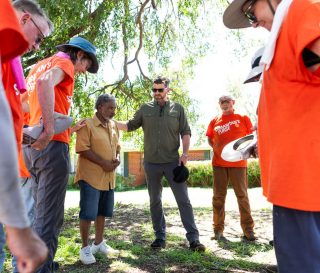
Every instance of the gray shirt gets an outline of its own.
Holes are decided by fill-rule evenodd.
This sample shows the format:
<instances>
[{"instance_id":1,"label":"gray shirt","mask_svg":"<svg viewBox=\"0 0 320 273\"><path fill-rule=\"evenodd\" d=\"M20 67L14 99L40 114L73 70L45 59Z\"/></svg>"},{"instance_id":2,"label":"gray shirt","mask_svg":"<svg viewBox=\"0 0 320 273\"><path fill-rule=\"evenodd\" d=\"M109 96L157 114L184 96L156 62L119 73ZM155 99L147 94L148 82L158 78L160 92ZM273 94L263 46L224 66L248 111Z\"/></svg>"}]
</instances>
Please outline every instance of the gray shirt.
<instances>
[{"instance_id":1,"label":"gray shirt","mask_svg":"<svg viewBox=\"0 0 320 273\"><path fill-rule=\"evenodd\" d=\"M128 131L132 131L142 127L144 134L144 161L151 163L169 163L178 160L179 156L178 150L180 146L180 135L181 139L185 135L191 135L191 131L183 108L180 104L169 101L168 100L162 108L156 101L151 101L151 102L143 104L131 120L127 122Z\"/></svg>"}]
</instances>

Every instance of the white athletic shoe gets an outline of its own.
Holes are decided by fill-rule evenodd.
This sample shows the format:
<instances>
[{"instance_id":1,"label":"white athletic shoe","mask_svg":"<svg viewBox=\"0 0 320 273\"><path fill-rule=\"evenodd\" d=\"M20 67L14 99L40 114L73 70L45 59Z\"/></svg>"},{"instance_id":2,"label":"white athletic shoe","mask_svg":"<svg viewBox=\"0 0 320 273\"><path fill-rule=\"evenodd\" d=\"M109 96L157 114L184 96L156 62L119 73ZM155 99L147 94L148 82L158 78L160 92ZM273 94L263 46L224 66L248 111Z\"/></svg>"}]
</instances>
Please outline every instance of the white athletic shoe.
<instances>
[{"instance_id":1,"label":"white athletic shoe","mask_svg":"<svg viewBox=\"0 0 320 273\"><path fill-rule=\"evenodd\" d=\"M98 245L94 245L96 244L92 243L91 248L91 252L92 254L96 254L98 252L104 253L106 256L110 256L119 255L119 251L114 249L105 243L105 241L103 241Z\"/></svg>"},{"instance_id":2,"label":"white athletic shoe","mask_svg":"<svg viewBox=\"0 0 320 273\"><path fill-rule=\"evenodd\" d=\"M91 251L91 247L89 246L85 246L87 247L81 248L80 253L80 260L82 263L87 265L88 264L92 264L96 262L96 260Z\"/></svg>"}]
</instances>

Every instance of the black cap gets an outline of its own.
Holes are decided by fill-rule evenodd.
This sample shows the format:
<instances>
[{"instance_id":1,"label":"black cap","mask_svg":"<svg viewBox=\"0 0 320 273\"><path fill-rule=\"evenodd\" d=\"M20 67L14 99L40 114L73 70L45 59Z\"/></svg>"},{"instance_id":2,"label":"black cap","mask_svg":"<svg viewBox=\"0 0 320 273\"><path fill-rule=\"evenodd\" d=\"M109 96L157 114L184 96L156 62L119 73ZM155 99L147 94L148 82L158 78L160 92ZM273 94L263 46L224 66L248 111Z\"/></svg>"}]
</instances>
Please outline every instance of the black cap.
<instances>
[{"instance_id":1,"label":"black cap","mask_svg":"<svg viewBox=\"0 0 320 273\"><path fill-rule=\"evenodd\" d=\"M173 176L174 174L173 180L177 183L181 183L185 182L188 178L189 176L189 172L188 168L184 166L183 162L181 162L181 165L174 168L173 171Z\"/></svg>"}]
</instances>

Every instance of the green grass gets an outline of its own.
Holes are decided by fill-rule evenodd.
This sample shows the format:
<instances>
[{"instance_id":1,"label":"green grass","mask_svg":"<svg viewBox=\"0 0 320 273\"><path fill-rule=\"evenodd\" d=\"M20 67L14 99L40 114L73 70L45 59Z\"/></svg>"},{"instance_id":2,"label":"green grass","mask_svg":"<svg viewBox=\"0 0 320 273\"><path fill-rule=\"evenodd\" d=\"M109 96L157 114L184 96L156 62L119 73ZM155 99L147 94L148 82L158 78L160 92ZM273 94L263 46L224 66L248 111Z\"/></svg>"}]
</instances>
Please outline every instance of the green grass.
<instances>
[{"instance_id":1,"label":"green grass","mask_svg":"<svg viewBox=\"0 0 320 273\"><path fill-rule=\"evenodd\" d=\"M60 270L57 272L78 273L120 272L144 273L148 272L153 273L164 273L175 272L179 273L244 272L273 272L266 269L267 265L262 261L258 263L252 259L257 253L266 253L271 252L271 247L266 243L261 242L251 243L244 242L240 240L232 241L226 240L212 243L216 248L209 247L204 253L191 252L188 248L184 235L185 231L182 227L177 208L165 208L167 225L171 231L167 233L167 248L160 251L153 251L149 247L154 238L148 206L138 207L117 203L114 218L111 220L106 220L105 237L108 244L120 251L120 256L111 259L107 258L103 255L96 255L97 263L89 266L82 265L78 259L81 242L79 232L79 228L78 209L70 209L65 212L65 221L59 239L59 246L55 260L60 263ZM212 208L195 208L194 211L196 219L211 219ZM7 259L4 272L11 272L10 262ZM95 233L92 227L91 234ZM94 239L93 235L89 239Z\"/></svg>"}]
</instances>

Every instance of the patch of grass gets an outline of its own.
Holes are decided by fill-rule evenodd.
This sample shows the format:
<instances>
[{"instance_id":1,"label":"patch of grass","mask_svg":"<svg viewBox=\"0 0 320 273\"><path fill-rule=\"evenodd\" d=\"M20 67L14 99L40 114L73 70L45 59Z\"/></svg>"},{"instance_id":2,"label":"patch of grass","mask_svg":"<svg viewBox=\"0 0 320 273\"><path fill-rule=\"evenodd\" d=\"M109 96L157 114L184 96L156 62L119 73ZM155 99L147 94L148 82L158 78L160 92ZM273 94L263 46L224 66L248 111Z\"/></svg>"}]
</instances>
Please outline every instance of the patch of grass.
<instances>
[{"instance_id":1,"label":"patch of grass","mask_svg":"<svg viewBox=\"0 0 320 273\"><path fill-rule=\"evenodd\" d=\"M70 209L65 212L65 221L59 239L59 246L55 260L60 263L60 268L58 272L75 273L98 273L102 272L123 273L145 273L149 272L156 273L167 273L171 272L184 273L200 273L247 272L271 272L266 270L266 264L254 262L251 257L258 253L270 251L271 247L265 243L258 242L252 243L247 243L240 241L220 241L213 243L215 248L210 247L203 253L192 252L188 248L180 218L176 208L165 208L166 219L168 228L167 233L167 247L160 251L155 251L150 249L150 245L154 238L149 209L148 205L139 207L118 203L116 212L112 220L107 220L104 237L109 245L120 251L119 257L108 258L101 254L96 255L97 263L88 266L82 265L79 259L79 252L81 247L81 243L79 229L78 209ZM197 219L211 218L212 208L195 208L194 212ZM6 268L4 272L10 272L10 266L7 261L5 266ZM94 229L92 228L90 238L93 240ZM267 217L263 214L267 212L262 212L262 217Z\"/></svg>"},{"instance_id":2,"label":"patch of grass","mask_svg":"<svg viewBox=\"0 0 320 273\"><path fill-rule=\"evenodd\" d=\"M229 240L221 240L217 242L221 248L228 250L234 253L235 256L238 257L244 258L245 257L250 257L254 255L255 253L260 252L267 252L274 248L267 243L252 242L248 242L244 240L235 242L227 241Z\"/></svg>"}]
</instances>

